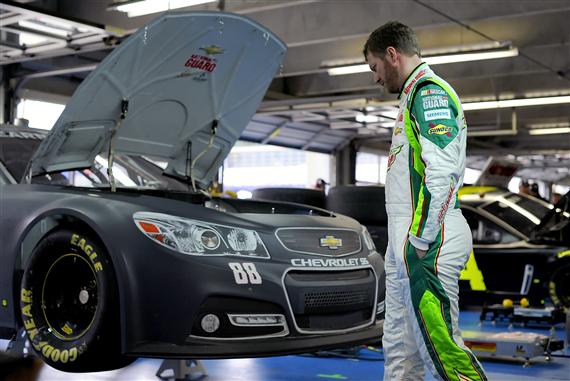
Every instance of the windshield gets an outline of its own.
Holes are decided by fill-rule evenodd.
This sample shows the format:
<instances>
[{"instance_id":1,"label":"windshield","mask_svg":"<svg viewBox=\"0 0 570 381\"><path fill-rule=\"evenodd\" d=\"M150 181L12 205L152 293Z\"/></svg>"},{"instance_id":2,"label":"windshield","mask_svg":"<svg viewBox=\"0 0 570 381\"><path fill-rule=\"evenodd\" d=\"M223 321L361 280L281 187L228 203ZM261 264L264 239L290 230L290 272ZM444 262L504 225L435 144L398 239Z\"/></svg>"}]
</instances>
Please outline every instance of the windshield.
<instances>
[{"instance_id":1,"label":"windshield","mask_svg":"<svg viewBox=\"0 0 570 381\"><path fill-rule=\"evenodd\" d=\"M13 178L18 180L22 178L25 170L30 159L40 144L41 140L33 138L0 137L0 160Z\"/></svg>"},{"instance_id":2,"label":"windshield","mask_svg":"<svg viewBox=\"0 0 570 381\"><path fill-rule=\"evenodd\" d=\"M533 198L515 194L509 194L499 198L495 201L483 207L484 210L492 214L528 237L535 227L540 224L541 219L545 216L550 209L547 205Z\"/></svg>"},{"instance_id":3,"label":"windshield","mask_svg":"<svg viewBox=\"0 0 570 381\"><path fill-rule=\"evenodd\" d=\"M141 189L151 189L185 191L189 191L189 186L181 181L163 175L163 170L159 165L148 158L140 156L120 155L115 155L113 166L113 172L117 187L123 187ZM108 165L107 159L97 155L94 165L87 169L54 173L33 177L32 183L85 187L110 187L107 171ZM39 139L7 138L0 138L0 160L14 179L18 180L22 178L28 162L41 142Z\"/></svg>"},{"instance_id":4,"label":"windshield","mask_svg":"<svg viewBox=\"0 0 570 381\"><path fill-rule=\"evenodd\" d=\"M142 189L163 190L189 191L189 186L175 179L164 176L160 167L146 158L138 156L120 155L115 155L113 166L113 173L117 187ZM110 187L109 178L107 171L108 165L107 159L97 156L94 164L91 168L87 169L48 174L34 177L32 183L67 185L78 187Z\"/></svg>"}]
</instances>

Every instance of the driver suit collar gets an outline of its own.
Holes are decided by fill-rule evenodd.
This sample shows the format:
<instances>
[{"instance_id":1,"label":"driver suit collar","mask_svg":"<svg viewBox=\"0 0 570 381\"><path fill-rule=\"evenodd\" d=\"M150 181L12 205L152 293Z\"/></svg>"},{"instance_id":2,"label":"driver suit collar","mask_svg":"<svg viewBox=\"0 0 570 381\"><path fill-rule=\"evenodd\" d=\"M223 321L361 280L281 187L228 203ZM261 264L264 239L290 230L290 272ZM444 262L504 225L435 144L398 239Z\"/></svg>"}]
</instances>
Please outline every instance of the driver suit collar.
<instances>
[{"instance_id":1,"label":"driver suit collar","mask_svg":"<svg viewBox=\"0 0 570 381\"><path fill-rule=\"evenodd\" d=\"M428 67L427 63L423 62L416 66L412 71L405 80L403 85L398 96L398 99L401 99L402 95L408 91L412 84L416 82L418 78L416 78L419 72L422 68L426 69Z\"/></svg>"}]
</instances>

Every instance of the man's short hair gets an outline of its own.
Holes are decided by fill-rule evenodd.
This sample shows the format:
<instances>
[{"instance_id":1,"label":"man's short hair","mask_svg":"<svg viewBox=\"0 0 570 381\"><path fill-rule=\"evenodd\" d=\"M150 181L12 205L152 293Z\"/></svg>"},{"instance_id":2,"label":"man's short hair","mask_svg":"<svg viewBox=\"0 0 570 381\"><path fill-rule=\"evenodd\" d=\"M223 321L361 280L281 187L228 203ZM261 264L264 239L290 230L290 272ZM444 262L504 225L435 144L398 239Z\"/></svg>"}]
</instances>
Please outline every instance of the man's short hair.
<instances>
[{"instance_id":1,"label":"man's short hair","mask_svg":"<svg viewBox=\"0 0 570 381\"><path fill-rule=\"evenodd\" d=\"M403 53L408 56L416 55L421 56L421 50L414 31L409 27L397 21L391 21L381 26L371 33L366 42L363 49L363 53L366 60L367 53L371 53L381 58L385 57L386 49L391 46L401 53Z\"/></svg>"}]
</instances>

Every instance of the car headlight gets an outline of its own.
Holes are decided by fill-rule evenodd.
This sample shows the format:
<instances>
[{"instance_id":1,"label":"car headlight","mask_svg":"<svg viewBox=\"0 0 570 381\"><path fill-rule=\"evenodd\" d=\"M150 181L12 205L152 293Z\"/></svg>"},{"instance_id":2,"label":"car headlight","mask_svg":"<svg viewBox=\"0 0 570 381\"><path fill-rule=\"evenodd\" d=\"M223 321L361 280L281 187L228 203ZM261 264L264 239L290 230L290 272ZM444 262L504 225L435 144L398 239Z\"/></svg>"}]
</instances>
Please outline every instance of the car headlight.
<instances>
[{"instance_id":1,"label":"car headlight","mask_svg":"<svg viewBox=\"0 0 570 381\"><path fill-rule=\"evenodd\" d=\"M201 221L173 216L165 214L148 212L138 212L133 215L134 223L147 237L160 244L181 253L191 255L205 255L209 256L220 255L228 255L266 258L270 257L264 244L256 231L240 228L208 223Z\"/></svg>"},{"instance_id":2,"label":"car headlight","mask_svg":"<svg viewBox=\"0 0 570 381\"><path fill-rule=\"evenodd\" d=\"M362 233L363 239L368 250L372 251L376 251L376 248L373 240L369 232L365 226L362 226Z\"/></svg>"}]
</instances>

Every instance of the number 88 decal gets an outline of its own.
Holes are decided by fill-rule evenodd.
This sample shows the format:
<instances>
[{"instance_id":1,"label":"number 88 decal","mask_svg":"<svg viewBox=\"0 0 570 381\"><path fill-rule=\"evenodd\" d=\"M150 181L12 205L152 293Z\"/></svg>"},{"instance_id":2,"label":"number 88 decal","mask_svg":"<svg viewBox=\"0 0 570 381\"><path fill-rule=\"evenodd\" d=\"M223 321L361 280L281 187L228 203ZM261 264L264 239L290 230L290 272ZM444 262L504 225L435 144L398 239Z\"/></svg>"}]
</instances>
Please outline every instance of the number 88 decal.
<instances>
[{"instance_id":1,"label":"number 88 decal","mask_svg":"<svg viewBox=\"0 0 570 381\"><path fill-rule=\"evenodd\" d=\"M255 266L254 263L237 263L228 263L229 266L233 273L236 284L262 284L262 279Z\"/></svg>"}]
</instances>

